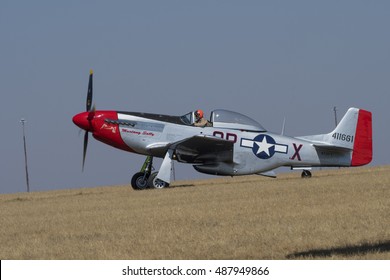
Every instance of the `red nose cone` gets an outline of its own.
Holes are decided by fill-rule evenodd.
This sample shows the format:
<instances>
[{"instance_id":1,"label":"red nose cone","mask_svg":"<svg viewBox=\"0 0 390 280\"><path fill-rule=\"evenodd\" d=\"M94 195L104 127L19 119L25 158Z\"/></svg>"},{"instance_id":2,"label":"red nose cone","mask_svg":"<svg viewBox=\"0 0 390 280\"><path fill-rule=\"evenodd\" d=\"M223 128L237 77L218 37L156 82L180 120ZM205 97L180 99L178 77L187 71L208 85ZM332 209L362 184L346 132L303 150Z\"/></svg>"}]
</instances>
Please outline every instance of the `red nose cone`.
<instances>
[{"instance_id":1,"label":"red nose cone","mask_svg":"<svg viewBox=\"0 0 390 280\"><path fill-rule=\"evenodd\" d=\"M74 116L73 119L74 124L75 124L82 129L88 131L92 131L93 127L92 126L91 119L89 116L90 112L82 112L84 113L80 113Z\"/></svg>"}]
</instances>

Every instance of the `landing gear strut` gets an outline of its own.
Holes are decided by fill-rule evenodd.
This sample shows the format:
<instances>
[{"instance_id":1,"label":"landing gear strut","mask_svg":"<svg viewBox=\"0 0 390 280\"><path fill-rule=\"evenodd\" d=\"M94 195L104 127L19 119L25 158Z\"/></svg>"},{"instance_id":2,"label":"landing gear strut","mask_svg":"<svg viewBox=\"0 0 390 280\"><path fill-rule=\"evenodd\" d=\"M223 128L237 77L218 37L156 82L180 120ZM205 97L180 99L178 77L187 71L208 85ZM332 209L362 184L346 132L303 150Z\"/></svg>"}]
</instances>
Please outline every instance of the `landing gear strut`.
<instances>
[{"instance_id":1,"label":"landing gear strut","mask_svg":"<svg viewBox=\"0 0 390 280\"><path fill-rule=\"evenodd\" d=\"M153 168L153 158L152 156L148 156L145 161L142 167L140 172L136 173L132 178L131 182L131 186L136 190L142 190L147 188L148 186L148 180Z\"/></svg>"},{"instance_id":2,"label":"landing gear strut","mask_svg":"<svg viewBox=\"0 0 390 280\"><path fill-rule=\"evenodd\" d=\"M131 185L134 190L143 190L147 188L152 188L161 189L169 186L169 184L161 180L156 177L158 173L158 172L151 173L154 170L153 165L153 158L152 156L148 156L145 161L142 167L140 172L138 172L133 176L131 181Z\"/></svg>"}]
</instances>

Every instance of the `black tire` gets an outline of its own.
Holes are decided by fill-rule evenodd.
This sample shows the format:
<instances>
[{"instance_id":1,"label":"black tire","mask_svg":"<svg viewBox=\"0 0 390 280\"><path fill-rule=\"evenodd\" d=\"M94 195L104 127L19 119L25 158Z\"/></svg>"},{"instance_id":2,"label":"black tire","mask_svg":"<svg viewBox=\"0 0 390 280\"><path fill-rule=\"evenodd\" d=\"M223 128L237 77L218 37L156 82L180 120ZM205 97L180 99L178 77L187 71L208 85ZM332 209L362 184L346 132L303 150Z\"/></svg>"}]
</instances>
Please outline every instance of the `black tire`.
<instances>
[{"instance_id":1,"label":"black tire","mask_svg":"<svg viewBox=\"0 0 390 280\"><path fill-rule=\"evenodd\" d=\"M159 172L155 172L151 174L148 180L148 186L152 188L158 189L162 189L167 187L170 185L164 181L161 180L157 178L156 177L158 173Z\"/></svg>"},{"instance_id":2,"label":"black tire","mask_svg":"<svg viewBox=\"0 0 390 280\"><path fill-rule=\"evenodd\" d=\"M308 170L303 170L301 176L301 178L311 178L312 176L311 172Z\"/></svg>"},{"instance_id":3,"label":"black tire","mask_svg":"<svg viewBox=\"0 0 390 280\"><path fill-rule=\"evenodd\" d=\"M143 190L147 188L148 184L148 178L147 174L146 177L144 172L138 172L133 176L131 181L131 185L134 190Z\"/></svg>"}]
</instances>

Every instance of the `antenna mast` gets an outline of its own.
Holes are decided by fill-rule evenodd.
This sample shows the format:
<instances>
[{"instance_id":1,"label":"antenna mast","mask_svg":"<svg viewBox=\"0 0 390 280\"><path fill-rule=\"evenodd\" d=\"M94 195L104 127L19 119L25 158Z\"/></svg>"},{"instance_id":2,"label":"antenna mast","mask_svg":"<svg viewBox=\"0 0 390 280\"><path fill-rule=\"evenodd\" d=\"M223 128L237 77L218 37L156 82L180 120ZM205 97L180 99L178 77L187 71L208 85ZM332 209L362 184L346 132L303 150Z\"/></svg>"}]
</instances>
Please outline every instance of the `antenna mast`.
<instances>
[{"instance_id":1,"label":"antenna mast","mask_svg":"<svg viewBox=\"0 0 390 280\"><path fill-rule=\"evenodd\" d=\"M338 124L337 113L337 108L335 105L333 109L334 113L335 122L335 126L336 128Z\"/></svg>"},{"instance_id":2,"label":"antenna mast","mask_svg":"<svg viewBox=\"0 0 390 280\"><path fill-rule=\"evenodd\" d=\"M26 144L25 129L25 125L26 121L23 117L20 122L22 123L23 137L24 146L25 164L26 181L27 187L27 192L30 192L29 180L28 169L27 153Z\"/></svg>"}]
</instances>

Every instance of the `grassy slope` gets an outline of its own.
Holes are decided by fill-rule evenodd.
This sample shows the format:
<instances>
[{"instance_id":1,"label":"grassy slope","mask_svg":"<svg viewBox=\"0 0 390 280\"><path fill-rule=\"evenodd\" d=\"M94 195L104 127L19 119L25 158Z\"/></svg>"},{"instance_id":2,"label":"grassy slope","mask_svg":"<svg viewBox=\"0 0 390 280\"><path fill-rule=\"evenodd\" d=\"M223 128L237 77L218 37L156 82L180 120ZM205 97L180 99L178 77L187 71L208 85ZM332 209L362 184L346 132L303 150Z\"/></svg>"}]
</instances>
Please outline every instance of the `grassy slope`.
<instances>
[{"instance_id":1,"label":"grassy slope","mask_svg":"<svg viewBox=\"0 0 390 280\"><path fill-rule=\"evenodd\" d=\"M229 178L218 178L211 180L175 182L171 188L161 190L135 191L128 186L121 186L35 193L0 195L0 259L284 259L288 258L331 259L390 259L390 166L381 167L315 171L312 179L300 179L298 173L284 174L275 179L253 176Z\"/></svg>"}]
</instances>

